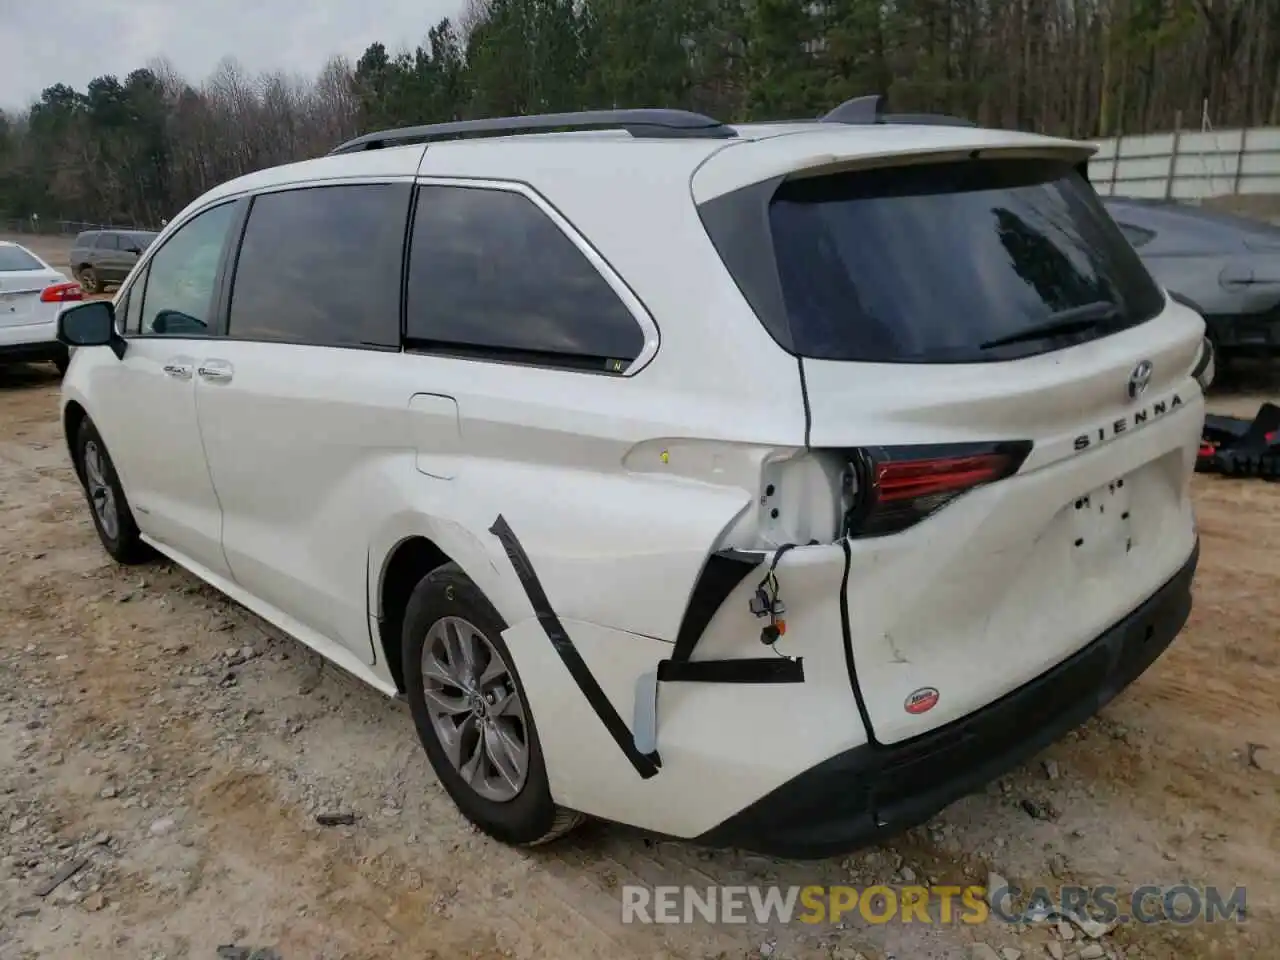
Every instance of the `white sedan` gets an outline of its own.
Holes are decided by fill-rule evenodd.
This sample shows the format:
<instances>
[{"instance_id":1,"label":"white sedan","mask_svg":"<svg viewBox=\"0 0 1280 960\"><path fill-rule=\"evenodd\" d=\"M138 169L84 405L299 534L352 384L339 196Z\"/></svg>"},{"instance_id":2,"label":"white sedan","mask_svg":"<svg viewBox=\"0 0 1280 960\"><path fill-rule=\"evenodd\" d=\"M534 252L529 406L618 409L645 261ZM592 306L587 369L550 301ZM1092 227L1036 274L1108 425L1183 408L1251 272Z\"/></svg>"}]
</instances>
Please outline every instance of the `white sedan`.
<instances>
[{"instance_id":1,"label":"white sedan","mask_svg":"<svg viewBox=\"0 0 1280 960\"><path fill-rule=\"evenodd\" d=\"M0 362L48 361L54 363L62 373L70 360L67 348L57 341L57 319L64 305L84 299L81 287L26 248L16 243L0 241Z\"/></svg>"}]
</instances>

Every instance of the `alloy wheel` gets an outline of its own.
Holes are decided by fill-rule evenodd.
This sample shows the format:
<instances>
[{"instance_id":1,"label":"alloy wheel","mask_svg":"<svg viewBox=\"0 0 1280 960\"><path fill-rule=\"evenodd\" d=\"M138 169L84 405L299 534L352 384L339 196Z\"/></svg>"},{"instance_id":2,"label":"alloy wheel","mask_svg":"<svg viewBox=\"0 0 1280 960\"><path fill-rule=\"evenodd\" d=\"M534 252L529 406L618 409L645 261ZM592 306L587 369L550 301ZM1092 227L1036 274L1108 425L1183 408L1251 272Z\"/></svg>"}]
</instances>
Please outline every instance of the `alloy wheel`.
<instances>
[{"instance_id":1,"label":"alloy wheel","mask_svg":"<svg viewBox=\"0 0 1280 960\"><path fill-rule=\"evenodd\" d=\"M113 491L105 476L104 456L96 441L90 440L85 444L84 453L85 478L91 504L104 533L108 539L115 540L119 534L119 523L118 510Z\"/></svg>"},{"instance_id":2,"label":"alloy wheel","mask_svg":"<svg viewBox=\"0 0 1280 960\"><path fill-rule=\"evenodd\" d=\"M421 661L425 703L431 724L450 762L464 780L480 797L496 802L508 802L518 796L528 776L530 761L530 736L526 713L508 664L480 629L460 617L443 617L427 631Z\"/></svg>"}]
</instances>

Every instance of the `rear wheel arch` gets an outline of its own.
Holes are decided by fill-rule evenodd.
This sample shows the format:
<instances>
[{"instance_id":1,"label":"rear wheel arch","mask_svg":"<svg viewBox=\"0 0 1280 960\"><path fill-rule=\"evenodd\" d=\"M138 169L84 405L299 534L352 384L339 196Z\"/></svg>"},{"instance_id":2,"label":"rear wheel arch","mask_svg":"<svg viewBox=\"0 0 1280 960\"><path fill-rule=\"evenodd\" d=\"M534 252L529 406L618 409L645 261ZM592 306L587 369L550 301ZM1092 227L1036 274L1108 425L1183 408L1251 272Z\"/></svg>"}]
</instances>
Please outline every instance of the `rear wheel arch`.
<instances>
[{"instance_id":1,"label":"rear wheel arch","mask_svg":"<svg viewBox=\"0 0 1280 960\"><path fill-rule=\"evenodd\" d=\"M76 471L83 482L83 469L77 453L77 439L81 426L88 416L84 408L77 402L73 400L67 403L63 411L63 419L64 437Z\"/></svg>"},{"instance_id":2,"label":"rear wheel arch","mask_svg":"<svg viewBox=\"0 0 1280 960\"><path fill-rule=\"evenodd\" d=\"M415 535L404 539L395 545L383 561L378 581L376 614L378 621L379 645L399 692L405 692L401 653L404 618L409 599L418 583L431 572L454 560L432 540L424 536Z\"/></svg>"}]
</instances>

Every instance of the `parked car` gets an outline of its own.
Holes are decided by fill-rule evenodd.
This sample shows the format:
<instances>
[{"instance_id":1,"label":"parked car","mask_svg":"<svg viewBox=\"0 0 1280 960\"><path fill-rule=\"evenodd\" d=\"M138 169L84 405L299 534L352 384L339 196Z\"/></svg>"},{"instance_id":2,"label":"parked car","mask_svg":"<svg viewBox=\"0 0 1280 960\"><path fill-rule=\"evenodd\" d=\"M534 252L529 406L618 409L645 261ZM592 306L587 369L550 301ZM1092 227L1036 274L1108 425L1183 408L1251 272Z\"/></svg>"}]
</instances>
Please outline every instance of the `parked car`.
<instances>
[{"instance_id":1,"label":"parked car","mask_svg":"<svg viewBox=\"0 0 1280 960\"><path fill-rule=\"evenodd\" d=\"M1108 197L1105 205L1157 280L1175 296L1202 314L1217 352L1224 362L1241 355L1280 356L1280 226L1176 202Z\"/></svg>"},{"instance_id":2,"label":"parked car","mask_svg":"<svg viewBox=\"0 0 1280 960\"><path fill-rule=\"evenodd\" d=\"M101 292L107 284L118 284L124 281L142 254L159 234L147 231L94 230L80 233L76 238L69 259L75 276L85 291L91 294Z\"/></svg>"},{"instance_id":3,"label":"parked car","mask_svg":"<svg viewBox=\"0 0 1280 960\"><path fill-rule=\"evenodd\" d=\"M1087 143L884 115L875 98L847 103L823 120L736 126L682 111L643 110L486 120L369 134L319 159L251 174L210 191L172 220L115 298L69 309L61 328L77 351L63 384L62 423L104 548L123 564L160 552L387 695L405 698L432 766L460 810L487 834L514 845L548 841L588 814L703 843L806 858L847 850L916 824L1081 723L1143 672L1184 626L1199 548L1188 489L1203 421L1204 320L1159 289L1084 177Z\"/></svg>"},{"instance_id":4,"label":"parked car","mask_svg":"<svg viewBox=\"0 0 1280 960\"><path fill-rule=\"evenodd\" d=\"M62 373L68 365L68 349L58 338L57 316L65 305L83 299L80 287L24 246L12 242L0 241L0 364L11 362L53 362Z\"/></svg>"}]
</instances>

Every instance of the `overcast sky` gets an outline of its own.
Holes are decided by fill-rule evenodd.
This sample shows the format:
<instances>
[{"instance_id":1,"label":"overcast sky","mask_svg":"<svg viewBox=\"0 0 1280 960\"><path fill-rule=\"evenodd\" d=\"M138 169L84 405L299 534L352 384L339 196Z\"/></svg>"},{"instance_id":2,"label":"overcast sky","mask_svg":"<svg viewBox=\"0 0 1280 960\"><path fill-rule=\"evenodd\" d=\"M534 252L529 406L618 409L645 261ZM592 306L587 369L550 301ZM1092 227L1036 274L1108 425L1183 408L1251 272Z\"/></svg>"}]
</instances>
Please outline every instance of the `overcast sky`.
<instances>
[{"instance_id":1,"label":"overcast sky","mask_svg":"<svg viewBox=\"0 0 1280 960\"><path fill-rule=\"evenodd\" d=\"M463 0L60 0L56 3L33 0L0 0L0 108L25 108L46 87L62 81L82 91L93 77L113 73L121 79L154 57L165 56L190 82L201 83L225 56L233 56L251 73L279 70L313 75L334 52L356 59L373 40L382 41L393 55L401 47L413 47L425 39L428 29L444 16L457 18Z\"/></svg>"}]
</instances>

